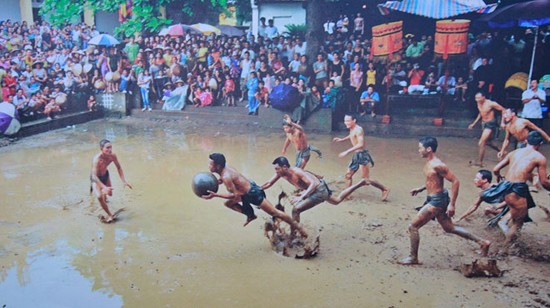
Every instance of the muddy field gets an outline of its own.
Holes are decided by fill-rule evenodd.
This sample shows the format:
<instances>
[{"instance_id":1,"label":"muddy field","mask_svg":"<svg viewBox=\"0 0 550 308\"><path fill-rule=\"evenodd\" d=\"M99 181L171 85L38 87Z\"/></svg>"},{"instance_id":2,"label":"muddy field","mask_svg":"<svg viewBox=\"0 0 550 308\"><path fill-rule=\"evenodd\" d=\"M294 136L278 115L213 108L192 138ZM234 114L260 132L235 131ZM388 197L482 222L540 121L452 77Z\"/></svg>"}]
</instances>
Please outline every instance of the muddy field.
<instances>
[{"instance_id":1,"label":"muddy field","mask_svg":"<svg viewBox=\"0 0 550 308\"><path fill-rule=\"evenodd\" d=\"M272 159L280 155L284 139L282 131L251 132L245 127L209 127L166 120L149 121L128 118L121 120L101 120L18 140L0 149L0 189L2 214L0 218L0 306L11 307L221 307L508 307L550 307L550 223L540 207L529 211L534 223L526 224L510 256L497 258L497 264L504 272L501 278L464 278L457 268L478 257L476 244L444 233L435 221L420 230L420 266L406 267L395 264L409 252L408 224L416 214L415 207L423 204L425 193L412 198L408 191L423 184L422 167L424 162L417 152L417 140L367 137L367 145L376 163L370 175L391 188L389 202L380 202L380 191L370 187L359 188L351 199L337 206L322 204L302 214L302 222L320 233L320 252L315 258L304 260L288 258L274 252L262 231L267 214L258 212L259 218L243 229L245 217L225 208L221 199L201 200L191 191L191 179L196 172L207 171L209 152L224 152L229 164L261 185L273 175ZM110 139L133 190L124 188L113 165L109 168L115 192L108 205L113 209L127 208L115 224L102 224L97 217L103 212L89 194L89 175L92 156L99 151L98 142L104 138ZM456 214L461 214L469 207L478 191L472 182L477 170L467 165L477 155L477 139L440 139L439 155L462 181ZM308 168L325 176L331 188L338 192L343 189L343 177L351 156L340 160L337 155L350 144L331 144L332 136L344 136L343 132L332 135L309 134L310 143L324 150L322 160L313 155ZM489 254L497 253L504 238L498 229L486 228L481 209L461 225L494 242ZM266 194L274 204L280 191L293 192L291 185L280 181ZM550 207L548 194L543 191L533 195L539 205ZM496 164L496 152L488 151L488 168ZM550 158L550 147L546 145L541 151ZM294 150L290 149L287 156L294 162Z\"/></svg>"}]
</instances>

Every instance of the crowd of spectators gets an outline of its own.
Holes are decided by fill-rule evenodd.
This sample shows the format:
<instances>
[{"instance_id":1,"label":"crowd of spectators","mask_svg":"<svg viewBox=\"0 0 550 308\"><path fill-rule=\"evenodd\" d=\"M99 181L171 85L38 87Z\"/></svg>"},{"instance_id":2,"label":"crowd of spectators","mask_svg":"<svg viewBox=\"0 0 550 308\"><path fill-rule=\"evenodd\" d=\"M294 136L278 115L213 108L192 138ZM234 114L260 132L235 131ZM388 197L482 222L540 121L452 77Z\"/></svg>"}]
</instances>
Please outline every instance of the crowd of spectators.
<instances>
[{"instance_id":1,"label":"crowd of spectators","mask_svg":"<svg viewBox=\"0 0 550 308\"><path fill-rule=\"evenodd\" d=\"M92 95L101 92L119 92L141 96L143 112L157 107L167 110L182 110L188 103L198 107L221 105L247 107L248 115L258 114L260 108L270 108L270 92L278 85L283 83L297 88L303 100L293 117L299 121L303 115L319 107L375 116L380 100L379 92L400 95L426 95L444 92L455 103L465 103L477 89L492 94L495 99L504 99L504 82L513 72L525 70L534 33L482 33L470 36L467 55L456 59L444 67L441 59L435 56L433 35L405 35L403 51L393 56L390 66L385 63L389 60L370 56L371 43L362 15L358 14L352 22L345 16L326 23L324 41L315 59L310 59L305 55L307 43L300 37L281 36L271 20L262 19L261 37L249 34L239 37L192 34L176 37L152 35L124 38L120 45L110 47L89 45L87 41L100 34L95 28L82 24L68 25L60 29L50 26L47 22L33 23L4 21L0 22L0 78L2 85L2 100L15 104L22 117L32 119L42 116L50 118L67 108L67 100L92 110L96 107ZM548 54L550 28L544 30L539 38L544 53Z\"/></svg>"}]
</instances>

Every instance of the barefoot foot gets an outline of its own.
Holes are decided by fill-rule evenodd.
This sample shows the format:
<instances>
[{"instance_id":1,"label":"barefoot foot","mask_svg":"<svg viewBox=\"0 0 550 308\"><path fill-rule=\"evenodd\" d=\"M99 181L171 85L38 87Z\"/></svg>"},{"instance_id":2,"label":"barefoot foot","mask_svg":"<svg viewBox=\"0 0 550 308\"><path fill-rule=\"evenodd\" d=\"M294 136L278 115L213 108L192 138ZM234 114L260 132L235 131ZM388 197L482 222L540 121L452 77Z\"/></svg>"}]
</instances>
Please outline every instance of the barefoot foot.
<instances>
[{"instance_id":1,"label":"barefoot foot","mask_svg":"<svg viewBox=\"0 0 550 308\"><path fill-rule=\"evenodd\" d=\"M382 194L382 201L387 201L390 191L390 189L387 189L383 191Z\"/></svg>"},{"instance_id":2,"label":"barefoot foot","mask_svg":"<svg viewBox=\"0 0 550 308\"><path fill-rule=\"evenodd\" d=\"M251 222L257 218L257 216L255 215L253 216L248 217L246 221L243 226L244 227L246 226Z\"/></svg>"},{"instance_id":3,"label":"barefoot foot","mask_svg":"<svg viewBox=\"0 0 550 308\"><path fill-rule=\"evenodd\" d=\"M480 245L481 251L481 255L482 257L486 257L488 254L491 243L490 241L484 240Z\"/></svg>"},{"instance_id":4,"label":"barefoot foot","mask_svg":"<svg viewBox=\"0 0 550 308\"><path fill-rule=\"evenodd\" d=\"M398 264L405 265L419 265L421 264L418 260L417 258L414 258L410 256L398 261Z\"/></svg>"}]
</instances>

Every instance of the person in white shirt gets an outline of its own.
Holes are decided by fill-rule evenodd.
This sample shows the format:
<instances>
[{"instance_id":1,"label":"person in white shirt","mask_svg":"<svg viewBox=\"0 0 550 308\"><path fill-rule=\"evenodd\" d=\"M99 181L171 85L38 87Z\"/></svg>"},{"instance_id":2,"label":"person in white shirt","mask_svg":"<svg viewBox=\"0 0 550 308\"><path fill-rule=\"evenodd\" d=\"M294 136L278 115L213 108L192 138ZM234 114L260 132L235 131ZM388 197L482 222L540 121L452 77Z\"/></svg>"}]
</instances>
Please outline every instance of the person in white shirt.
<instances>
[{"instance_id":1,"label":"person in white shirt","mask_svg":"<svg viewBox=\"0 0 550 308\"><path fill-rule=\"evenodd\" d=\"M278 30L276 26L274 26L274 22L272 18L268 21L268 25L265 30L265 35L266 33L267 38L272 39L277 36L279 36Z\"/></svg>"},{"instance_id":2,"label":"person in white shirt","mask_svg":"<svg viewBox=\"0 0 550 308\"><path fill-rule=\"evenodd\" d=\"M538 88L538 81L534 78L530 83L530 88L526 90L522 93L522 100L523 106L522 117L529 120L540 128L544 127L543 126L543 118L542 113L541 104L546 102L546 94L544 90Z\"/></svg>"},{"instance_id":3,"label":"person in white shirt","mask_svg":"<svg viewBox=\"0 0 550 308\"><path fill-rule=\"evenodd\" d=\"M296 38L294 48L294 54L305 55L306 53L307 44L304 42L302 42L301 38Z\"/></svg>"}]
</instances>

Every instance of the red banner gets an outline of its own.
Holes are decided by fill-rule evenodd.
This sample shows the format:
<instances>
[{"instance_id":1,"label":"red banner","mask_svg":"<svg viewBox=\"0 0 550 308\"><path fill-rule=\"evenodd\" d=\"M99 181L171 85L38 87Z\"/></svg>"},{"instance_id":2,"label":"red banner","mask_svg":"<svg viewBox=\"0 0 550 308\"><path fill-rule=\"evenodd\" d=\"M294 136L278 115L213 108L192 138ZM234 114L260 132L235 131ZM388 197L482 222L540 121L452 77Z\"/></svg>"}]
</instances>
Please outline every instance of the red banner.
<instances>
[{"instance_id":1,"label":"red banner","mask_svg":"<svg viewBox=\"0 0 550 308\"><path fill-rule=\"evenodd\" d=\"M372 27L372 44L371 48L373 56L392 56L392 54L401 50L403 45L403 34L402 30L403 26L403 22L401 21L379 25Z\"/></svg>"},{"instance_id":2,"label":"red banner","mask_svg":"<svg viewBox=\"0 0 550 308\"><path fill-rule=\"evenodd\" d=\"M470 22L469 20L442 20L436 22L436 29L435 38L434 53L442 55L445 59L449 55L453 55L465 53L467 51L468 41L468 33Z\"/></svg>"}]
</instances>

